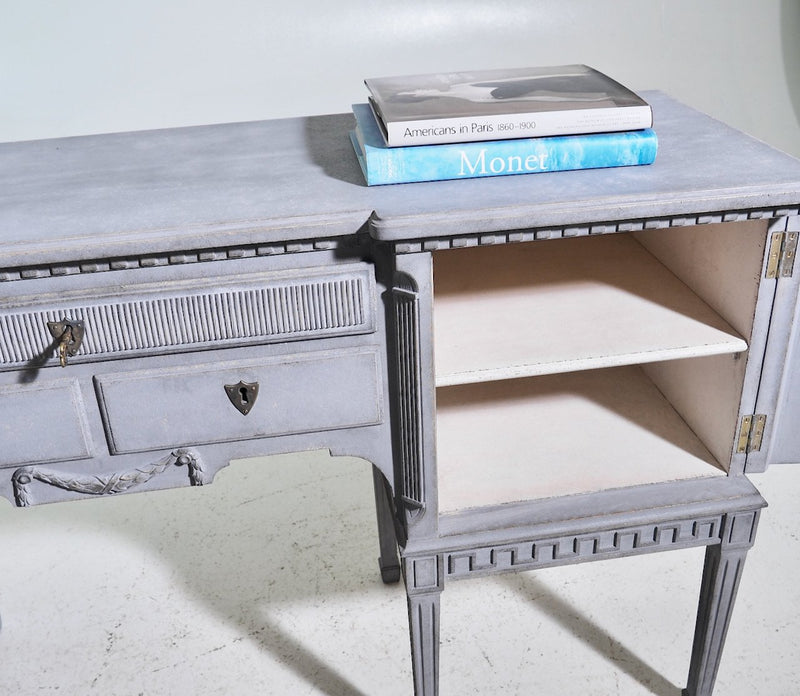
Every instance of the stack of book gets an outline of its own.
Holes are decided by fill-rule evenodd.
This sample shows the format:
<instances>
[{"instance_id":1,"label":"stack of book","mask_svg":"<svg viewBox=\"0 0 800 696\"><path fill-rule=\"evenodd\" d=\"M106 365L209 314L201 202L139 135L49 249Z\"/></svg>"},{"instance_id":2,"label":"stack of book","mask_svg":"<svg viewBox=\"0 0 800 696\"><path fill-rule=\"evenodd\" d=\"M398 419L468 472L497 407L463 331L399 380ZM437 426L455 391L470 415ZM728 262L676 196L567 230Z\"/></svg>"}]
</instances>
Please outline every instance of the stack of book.
<instances>
[{"instance_id":1,"label":"stack of book","mask_svg":"<svg viewBox=\"0 0 800 696\"><path fill-rule=\"evenodd\" d=\"M651 164L658 149L651 108L640 96L598 71L584 65L366 79L370 102L352 105L357 127L349 134L368 185L376 185Z\"/></svg>"}]
</instances>

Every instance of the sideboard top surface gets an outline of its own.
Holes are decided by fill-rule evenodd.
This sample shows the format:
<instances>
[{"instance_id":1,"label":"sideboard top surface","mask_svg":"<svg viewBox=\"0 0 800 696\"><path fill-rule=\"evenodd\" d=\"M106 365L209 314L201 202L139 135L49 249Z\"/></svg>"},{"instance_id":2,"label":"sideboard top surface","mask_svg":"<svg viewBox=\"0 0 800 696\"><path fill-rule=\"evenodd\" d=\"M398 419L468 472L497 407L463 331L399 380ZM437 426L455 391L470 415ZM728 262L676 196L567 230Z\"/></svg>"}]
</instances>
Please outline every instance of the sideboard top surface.
<instances>
[{"instance_id":1,"label":"sideboard top surface","mask_svg":"<svg viewBox=\"0 0 800 696\"><path fill-rule=\"evenodd\" d=\"M535 228L578 226L599 223L782 208L796 209L800 203L800 161L683 104L659 92L643 92L654 108L654 128L660 141L656 161L653 165L441 182L406 191L411 187L384 186L376 198L372 226L376 237L394 240Z\"/></svg>"},{"instance_id":2,"label":"sideboard top surface","mask_svg":"<svg viewBox=\"0 0 800 696\"><path fill-rule=\"evenodd\" d=\"M653 106L660 150L655 164L648 166L374 187L366 187L347 135L354 122L349 114L113 134L0 144L0 268L114 257L346 236L367 225L373 237L385 240L407 240L467 234L734 211L797 209L800 205L800 162L660 93L644 93Z\"/></svg>"}]
</instances>

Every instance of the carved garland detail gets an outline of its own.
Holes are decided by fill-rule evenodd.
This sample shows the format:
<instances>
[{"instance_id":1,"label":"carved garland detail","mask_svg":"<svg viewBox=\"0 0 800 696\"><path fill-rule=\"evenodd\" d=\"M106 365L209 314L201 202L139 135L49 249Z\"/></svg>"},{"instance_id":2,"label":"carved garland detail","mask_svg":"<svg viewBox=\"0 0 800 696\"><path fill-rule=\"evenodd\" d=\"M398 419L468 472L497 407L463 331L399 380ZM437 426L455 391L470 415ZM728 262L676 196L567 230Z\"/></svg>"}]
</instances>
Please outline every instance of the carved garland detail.
<instances>
[{"instance_id":1,"label":"carved garland detail","mask_svg":"<svg viewBox=\"0 0 800 696\"><path fill-rule=\"evenodd\" d=\"M188 467L188 476L192 486L204 485L204 474L200 460L188 450L178 449L153 464L129 470L101 476L65 472L43 467L27 466L16 470L12 477L15 499L18 507L26 507L35 504L29 487L33 482L37 481L69 491L91 495L109 495L126 492L130 489L143 484L173 465Z\"/></svg>"}]
</instances>

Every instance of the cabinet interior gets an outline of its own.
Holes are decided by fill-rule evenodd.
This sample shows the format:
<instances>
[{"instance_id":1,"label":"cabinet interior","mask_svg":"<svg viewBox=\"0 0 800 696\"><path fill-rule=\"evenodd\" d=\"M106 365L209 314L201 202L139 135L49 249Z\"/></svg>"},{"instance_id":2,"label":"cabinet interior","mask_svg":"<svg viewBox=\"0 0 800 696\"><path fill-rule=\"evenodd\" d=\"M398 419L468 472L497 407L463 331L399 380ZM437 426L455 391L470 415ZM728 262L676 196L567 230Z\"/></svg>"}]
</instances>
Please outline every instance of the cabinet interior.
<instances>
[{"instance_id":1,"label":"cabinet interior","mask_svg":"<svg viewBox=\"0 0 800 696\"><path fill-rule=\"evenodd\" d=\"M437 457L441 513L472 507L702 476L724 475L730 464L766 240L766 222L748 221L438 251L433 254L434 292L433 317L437 404Z\"/></svg>"}]
</instances>

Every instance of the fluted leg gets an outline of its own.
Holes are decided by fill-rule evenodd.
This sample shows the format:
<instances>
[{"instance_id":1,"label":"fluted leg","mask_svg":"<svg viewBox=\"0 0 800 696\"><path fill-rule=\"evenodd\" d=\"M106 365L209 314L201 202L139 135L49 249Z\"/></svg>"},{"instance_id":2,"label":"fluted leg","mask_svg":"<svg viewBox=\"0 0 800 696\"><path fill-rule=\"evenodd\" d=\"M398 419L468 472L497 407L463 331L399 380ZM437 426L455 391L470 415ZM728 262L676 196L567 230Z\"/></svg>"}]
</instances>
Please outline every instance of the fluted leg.
<instances>
[{"instance_id":1,"label":"fluted leg","mask_svg":"<svg viewBox=\"0 0 800 696\"><path fill-rule=\"evenodd\" d=\"M415 696L437 696L438 692L439 627L440 607L440 592L408 596L409 625L410 631Z\"/></svg>"},{"instance_id":2,"label":"fluted leg","mask_svg":"<svg viewBox=\"0 0 800 696\"><path fill-rule=\"evenodd\" d=\"M399 581L401 575L401 571L398 557L397 540L394 523L394 517L390 497L390 491L382 474L377 468L373 466L373 479L380 550L379 565L382 579L384 583L395 583Z\"/></svg>"},{"instance_id":3,"label":"fluted leg","mask_svg":"<svg viewBox=\"0 0 800 696\"><path fill-rule=\"evenodd\" d=\"M414 688L415 696L438 696L439 654L440 599L443 588L441 568L442 559L437 557L405 561L405 575L407 594Z\"/></svg>"},{"instance_id":4,"label":"fluted leg","mask_svg":"<svg viewBox=\"0 0 800 696\"><path fill-rule=\"evenodd\" d=\"M721 659L724 644L747 552L753 543L759 514L757 510L726 515L722 536L722 543L707 547L693 647L687 688L683 692L685 696L711 696Z\"/></svg>"}]
</instances>

